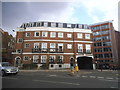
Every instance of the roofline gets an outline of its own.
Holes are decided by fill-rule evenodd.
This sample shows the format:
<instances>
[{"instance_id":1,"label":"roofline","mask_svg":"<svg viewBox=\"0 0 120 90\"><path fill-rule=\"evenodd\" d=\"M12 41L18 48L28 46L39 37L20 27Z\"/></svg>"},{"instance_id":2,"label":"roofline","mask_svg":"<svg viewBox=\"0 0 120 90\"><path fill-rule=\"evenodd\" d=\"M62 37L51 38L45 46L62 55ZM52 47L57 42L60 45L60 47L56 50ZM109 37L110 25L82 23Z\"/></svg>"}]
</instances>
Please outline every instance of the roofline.
<instances>
[{"instance_id":1,"label":"roofline","mask_svg":"<svg viewBox=\"0 0 120 90\"><path fill-rule=\"evenodd\" d=\"M107 23L111 23L115 20L108 20L110 21L98 22L100 23L90 24L89 26L97 25Z\"/></svg>"}]
</instances>

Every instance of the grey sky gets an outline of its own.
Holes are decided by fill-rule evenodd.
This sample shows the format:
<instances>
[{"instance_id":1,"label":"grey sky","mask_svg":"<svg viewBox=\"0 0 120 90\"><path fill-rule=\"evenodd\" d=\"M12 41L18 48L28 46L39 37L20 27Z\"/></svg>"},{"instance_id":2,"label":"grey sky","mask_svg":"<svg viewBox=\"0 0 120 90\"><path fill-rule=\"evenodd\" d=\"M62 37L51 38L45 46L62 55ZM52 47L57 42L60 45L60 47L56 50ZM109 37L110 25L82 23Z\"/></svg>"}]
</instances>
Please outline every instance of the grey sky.
<instances>
[{"instance_id":1,"label":"grey sky","mask_svg":"<svg viewBox=\"0 0 120 90\"><path fill-rule=\"evenodd\" d=\"M44 21L49 21L62 22L71 23L88 24L92 24L96 23L110 20L114 20L113 24L114 24L115 29L117 30L118 26L118 6L117 8L118 2L120 0L69 0L74 2L68 2L68 0L63 0L67 2L42 2L44 1L40 2L29 2L32 1L34 0L23 0L22 1L29 1L27 2L2 2L2 28L10 33L10 34L15 35L15 31L13 34L12 30L17 28L18 27L23 23L29 22ZM58 1L64 1L62 0L55 0ZM15 1L19 1L21 0L13 0ZM109 4L105 4L109 2ZM37 1L35 0L33 1Z\"/></svg>"},{"instance_id":2,"label":"grey sky","mask_svg":"<svg viewBox=\"0 0 120 90\"><path fill-rule=\"evenodd\" d=\"M12 31L12 29L16 29L15 28L20 26L22 23L27 22L41 21L41 20L45 21L46 20L48 21L57 20L57 17L55 16L59 16L58 17L62 14L60 13L66 13L62 11L65 9L66 9L69 4L70 3L60 2L54 2L56 3L52 2L26 2L27 3L23 2L3 2L2 5L2 24L3 28L2 26L3 29L8 31L9 33L14 35Z\"/></svg>"}]
</instances>

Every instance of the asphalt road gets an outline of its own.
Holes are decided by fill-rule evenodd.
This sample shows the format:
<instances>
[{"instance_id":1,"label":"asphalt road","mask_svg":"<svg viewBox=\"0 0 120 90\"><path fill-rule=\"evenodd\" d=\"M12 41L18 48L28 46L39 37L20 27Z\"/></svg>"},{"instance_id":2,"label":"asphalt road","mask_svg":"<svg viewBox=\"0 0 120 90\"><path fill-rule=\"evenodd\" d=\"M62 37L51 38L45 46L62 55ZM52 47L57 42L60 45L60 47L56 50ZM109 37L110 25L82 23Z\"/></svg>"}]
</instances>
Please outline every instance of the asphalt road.
<instances>
[{"instance_id":1,"label":"asphalt road","mask_svg":"<svg viewBox=\"0 0 120 90\"><path fill-rule=\"evenodd\" d=\"M118 79L118 72L116 71L91 71L93 70L89 71L88 70L86 71L84 70L83 72L82 70L72 75L71 75L70 71L20 71L18 75L11 75L3 77L2 78L2 88L118 88L120 83Z\"/></svg>"}]
</instances>

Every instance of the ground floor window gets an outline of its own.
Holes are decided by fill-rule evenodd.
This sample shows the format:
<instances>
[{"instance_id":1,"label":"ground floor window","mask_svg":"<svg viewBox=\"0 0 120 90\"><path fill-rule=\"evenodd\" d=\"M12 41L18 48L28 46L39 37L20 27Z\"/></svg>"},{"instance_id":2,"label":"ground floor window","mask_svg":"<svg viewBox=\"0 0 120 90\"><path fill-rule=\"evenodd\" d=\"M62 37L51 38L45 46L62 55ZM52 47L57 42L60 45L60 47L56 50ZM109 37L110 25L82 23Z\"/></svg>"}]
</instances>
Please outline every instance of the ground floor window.
<instances>
[{"instance_id":1,"label":"ground floor window","mask_svg":"<svg viewBox=\"0 0 120 90\"><path fill-rule=\"evenodd\" d=\"M58 63L63 63L63 56L61 54L59 57L58 55L57 62Z\"/></svg>"},{"instance_id":2,"label":"ground floor window","mask_svg":"<svg viewBox=\"0 0 120 90\"><path fill-rule=\"evenodd\" d=\"M28 61L29 59L29 57L28 56L24 56L24 61Z\"/></svg>"},{"instance_id":3,"label":"ground floor window","mask_svg":"<svg viewBox=\"0 0 120 90\"><path fill-rule=\"evenodd\" d=\"M51 63L55 63L55 55L51 55L49 59L50 64Z\"/></svg>"},{"instance_id":4,"label":"ground floor window","mask_svg":"<svg viewBox=\"0 0 120 90\"><path fill-rule=\"evenodd\" d=\"M39 55L34 55L33 58L33 63L38 63L39 57Z\"/></svg>"},{"instance_id":5,"label":"ground floor window","mask_svg":"<svg viewBox=\"0 0 120 90\"><path fill-rule=\"evenodd\" d=\"M42 55L41 58L41 63L46 63L47 59L47 56L46 55Z\"/></svg>"}]
</instances>

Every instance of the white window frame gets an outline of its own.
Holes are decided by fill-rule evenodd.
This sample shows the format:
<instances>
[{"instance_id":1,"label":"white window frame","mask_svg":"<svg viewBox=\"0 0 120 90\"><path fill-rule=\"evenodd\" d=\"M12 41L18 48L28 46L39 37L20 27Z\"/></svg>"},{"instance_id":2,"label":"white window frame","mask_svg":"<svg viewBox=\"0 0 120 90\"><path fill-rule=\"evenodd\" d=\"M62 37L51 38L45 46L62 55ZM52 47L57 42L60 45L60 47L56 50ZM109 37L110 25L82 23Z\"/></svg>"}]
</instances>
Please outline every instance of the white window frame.
<instances>
[{"instance_id":1,"label":"white window frame","mask_svg":"<svg viewBox=\"0 0 120 90\"><path fill-rule=\"evenodd\" d=\"M67 26L67 28L71 28L71 24L68 23Z\"/></svg>"},{"instance_id":2,"label":"white window frame","mask_svg":"<svg viewBox=\"0 0 120 90\"><path fill-rule=\"evenodd\" d=\"M34 32L34 36L36 37L40 37L40 32ZM39 36L36 36L36 33L39 33Z\"/></svg>"},{"instance_id":3,"label":"white window frame","mask_svg":"<svg viewBox=\"0 0 120 90\"><path fill-rule=\"evenodd\" d=\"M29 43L25 43L24 49L25 48L30 48L30 44ZM28 45L28 46L27 47L27 45Z\"/></svg>"},{"instance_id":4,"label":"white window frame","mask_svg":"<svg viewBox=\"0 0 120 90\"><path fill-rule=\"evenodd\" d=\"M63 28L63 23L58 23L58 27L60 28Z\"/></svg>"},{"instance_id":5,"label":"white window frame","mask_svg":"<svg viewBox=\"0 0 120 90\"><path fill-rule=\"evenodd\" d=\"M72 34L67 34L68 39L69 38L72 38Z\"/></svg>"},{"instance_id":6,"label":"white window frame","mask_svg":"<svg viewBox=\"0 0 120 90\"><path fill-rule=\"evenodd\" d=\"M58 32L58 38L63 38L64 37L64 33L62 32Z\"/></svg>"},{"instance_id":7,"label":"white window frame","mask_svg":"<svg viewBox=\"0 0 120 90\"><path fill-rule=\"evenodd\" d=\"M22 43L23 43L23 39L24 38L18 38L18 42L17 40L18 43ZM20 41L20 39L21 39L21 42Z\"/></svg>"},{"instance_id":8,"label":"white window frame","mask_svg":"<svg viewBox=\"0 0 120 90\"><path fill-rule=\"evenodd\" d=\"M51 23L51 27L56 27L56 23L52 22Z\"/></svg>"},{"instance_id":9,"label":"white window frame","mask_svg":"<svg viewBox=\"0 0 120 90\"><path fill-rule=\"evenodd\" d=\"M77 33L77 38L83 38L83 34L81 33Z\"/></svg>"},{"instance_id":10,"label":"white window frame","mask_svg":"<svg viewBox=\"0 0 120 90\"><path fill-rule=\"evenodd\" d=\"M56 56L54 55L50 55L49 60L50 63L51 57L54 57L54 62L56 58Z\"/></svg>"},{"instance_id":11,"label":"white window frame","mask_svg":"<svg viewBox=\"0 0 120 90\"><path fill-rule=\"evenodd\" d=\"M56 43L50 43L50 48L56 48Z\"/></svg>"},{"instance_id":12,"label":"white window frame","mask_svg":"<svg viewBox=\"0 0 120 90\"><path fill-rule=\"evenodd\" d=\"M41 63L46 63L47 61L47 55L41 55Z\"/></svg>"},{"instance_id":13,"label":"white window frame","mask_svg":"<svg viewBox=\"0 0 120 90\"><path fill-rule=\"evenodd\" d=\"M30 32L26 32L26 37L30 37L31 35L31 33Z\"/></svg>"},{"instance_id":14,"label":"white window frame","mask_svg":"<svg viewBox=\"0 0 120 90\"><path fill-rule=\"evenodd\" d=\"M78 44L78 51L81 50L80 52L83 52L83 44Z\"/></svg>"},{"instance_id":15,"label":"white window frame","mask_svg":"<svg viewBox=\"0 0 120 90\"><path fill-rule=\"evenodd\" d=\"M29 59L29 57L30 56L24 56L24 61L28 61ZM25 60L26 57L28 58L28 60Z\"/></svg>"},{"instance_id":16,"label":"white window frame","mask_svg":"<svg viewBox=\"0 0 120 90\"><path fill-rule=\"evenodd\" d=\"M47 37L48 36L48 32L42 32L42 37Z\"/></svg>"},{"instance_id":17,"label":"white window frame","mask_svg":"<svg viewBox=\"0 0 120 90\"><path fill-rule=\"evenodd\" d=\"M64 48L64 44L62 43L58 43L58 49L60 45L61 47L62 45L62 50Z\"/></svg>"},{"instance_id":18,"label":"white window frame","mask_svg":"<svg viewBox=\"0 0 120 90\"><path fill-rule=\"evenodd\" d=\"M63 63L64 57L63 55L62 55L57 56L61 58L58 58L62 60Z\"/></svg>"},{"instance_id":19,"label":"white window frame","mask_svg":"<svg viewBox=\"0 0 120 90\"><path fill-rule=\"evenodd\" d=\"M87 44L85 45L86 47L86 52L89 51L91 52L91 44Z\"/></svg>"},{"instance_id":20,"label":"white window frame","mask_svg":"<svg viewBox=\"0 0 120 90\"><path fill-rule=\"evenodd\" d=\"M44 27L47 27L48 26L48 22L44 22Z\"/></svg>"},{"instance_id":21,"label":"white window frame","mask_svg":"<svg viewBox=\"0 0 120 90\"><path fill-rule=\"evenodd\" d=\"M34 48L39 48L40 47L40 43L34 43Z\"/></svg>"},{"instance_id":22,"label":"white window frame","mask_svg":"<svg viewBox=\"0 0 120 90\"><path fill-rule=\"evenodd\" d=\"M33 55L33 63L38 63L39 55Z\"/></svg>"},{"instance_id":23,"label":"white window frame","mask_svg":"<svg viewBox=\"0 0 120 90\"><path fill-rule=\"evenodd\" d=\"M56 38L56 32L50 32L50 37L54 38L55 36Z\"/></svg>"},{"instance_id":24,"label":"white window frame","mask_svg":"<svg viewBox=\"0 0 120 90\"><path fill-rule=\"evenodd\" d=\"M85 39L90 39L90 34L85 34ZM89 35L89 36L88 37L88 35Z\"/></svg>"},{"instance_id":25,"label":"white window frame","mask_svg":"<svg viewBox=\"0 0 120 90\"><path fill-rule=\"evenodd\" d=\"M41 43L41 48L47 48L47 43Z\"/></svg>"},{"instance_id":26,"label":"white window frame","mask_svg":"<svg viewBox=\"0 0 120 90\"><path fill-rule=\"evenodd\" d=\"M67 44L67 49L72 49L72 44Z\"/></svg>"}]
</instances>

